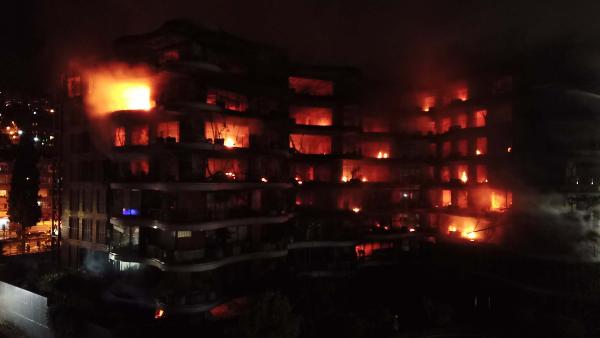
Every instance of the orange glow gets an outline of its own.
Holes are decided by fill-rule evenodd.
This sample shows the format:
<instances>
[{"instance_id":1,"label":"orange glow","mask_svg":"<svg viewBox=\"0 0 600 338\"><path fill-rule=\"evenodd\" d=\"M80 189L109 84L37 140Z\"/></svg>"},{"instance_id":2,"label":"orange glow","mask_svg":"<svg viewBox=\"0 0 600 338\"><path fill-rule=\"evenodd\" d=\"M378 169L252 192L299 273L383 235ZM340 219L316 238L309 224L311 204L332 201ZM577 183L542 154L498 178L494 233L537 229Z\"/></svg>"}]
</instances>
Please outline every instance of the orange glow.
<instances>
[{"instance_id":1,"label":"orange glow","mask_svg":"<svg viewBox=\"0 0 600 338\"><path fill-rule=\"evenodd\" d=\"M476 140L476 155L483 155L487 153L487 138L485 137L478 137Z\"/></svg>"},{"instance_id":2,"label":"orange glow","mask_svg":"<svg viewBox=\"0 0 600 338\"><path fill-rule=\"evenodd\" d=\"M462 129L467 128L468 123L466 122L468 121L467 114L463 114L465 113L458 115L456 119L456 125L457 125Z\"/></svg>"},{"instance_id":3,"label":"orange glow","mask_svg":"<svg viewBox=\"0 0 600 338\"><path fill-rule=\"evenodd\" d=\"M353 209L352 207L352 211L355 213L358 213L362 210L358 207L354 207Z\"/></svg>"},{"instance_id":4,"label":"orange glow","mask_svg":"<svg viewBox=\"0 0 600 338\"><path fill-rule=\"evenodd\" d=\"M290 148L292 148L303 154L331 154L331 136L321 135L295 134L290 134Z\"/></svg>"},{"instance_id":5,"label":"orange glow","mask_svg":"<svg viewBox=\"0 0 600 338\"><path fill-rule=\"evenodd\" d=\"M246 162L238 159L233 159L209 158L205 173L206 177L209 177L220 172L229 178L234 179L239 179L243 180L245 179L247 164Z\"/></svg>"},{"instance_id":6,"label":"orange glow","mask_svg":"<svg viewBox=\"0 0 600 338\"><path fill-rule=\"evenodd\" d=\"M451 190L445 189L443 190L442 191L442 203L441 203L443 207L450 206L452 205L452 194Z\"/></svg>"},{"instance_id":7,"label":"orange glow","mask_svg":"<svg viewBox=\"0 0 600 338\"><path fill-rule=\"evenodd\" d=\"M362 177L361 181L363 182L367 182L369 180L365 177Z\"/></svg>"},{"instance_id":8,"label":"orange glow","mask_svg":"<svg viewBox=\"0 0 600 338\"><path fill-rule=\"evenodd\" d=\"M141 126L137 126L132 128L131 133L131 144L134 145L148 145L149 141L149 137L148 132L149 129L147 125L143 125Z\"/></svg>"},{"instance_id":9,"label":"orange glow","mask_svg":"<svg viewBox=\"0 0 600 338\"><path fill-rule=\"evenodd\" d=\"M346 176L342 176L341 179L342 182L348 182L348 177Z\"/></svg>"},{"instance_id":10,"label":"orange glow","mask_svg":"<svg viewBox=\"0 0 600 338\"><path fill-rule=\"evenodd\" d=\"M143 159L145 160L132 160L130 163L130 168L131 174L135 176L138 175L148 175L149 171L149 164L148 160Z\"/></svg>"},{"instance_id":11,"label":"orange glow","mask_svg":"<svg viewBox=\"0 0 600 338\"><path fill-rule=\"evenodd\" d=\"M119 127L115 128L114 142L114 146L116 147L120 147L125 146L126 140L126 132L124 127Z\"/></svg>"},{"instance_id":12,"label":"orange glow","mask_svg":"<svg viewBox=\"0 0 600 338\"><path fill-rule=\"evenodd\" d=\"M156 131L157 137L163 138L165 139L170 138L174 138L175 142L179 142L179 122L177 121L172 121L168 122L162 122L158 123L157 129Z\"/></svg>"},{"instance_id":13,"label":"orange glow","mask_svg":"<svg viewBox=\"0 0 600 338\"><path fill-rule=\"evenodd\" d=\"M488 110L479 110L474 113L474 126L477 127L483 127L486 125L487 111Z\"/></svg>"},{"instance_id":14,"label":"orange glow","mask_svg":"<svg viewBox=\"0 0 600 338\"><path fill-rule=\"evenodd\" d=\"M508 191L491 191L490 198L490 211L503 211L512 206L512 192Z\"/></svg>"},{"instance_id":15,"label":"orange glow","mask_svg":"<svg viewBox=\"0 0 600 338\"><path fill-rule=\"evenodd\" d=\"M448 236L459 237L463 239L471 241L480 240L484 240L485 238L483 229L487 228L489 225L489 221L487 221L473 217L450 215L444 214L446 215L441 215L440 224L441 229L447 229Z\"/></svg>"},{"instance_id":16,"label":"orange glow","mask_svg":"<svg viewBox=\"0 0 600 338\"><path fill-rule=\"evenodd\" d=\"M150 71L146 68L142 67L132 67L121 64L112 64L106 67L88 71L87 76L89 80L89 93L85 97L85 102L89 110L93 115L100 116L116 111L123 110L140 110L149 111L154 105L152 98L152 80Z\"/></svg>"},{"instance_id":17,"label":"orange glow","mask_svg":"<svg viewBox=\"0 0 600 338\"><path fill-rule=\"evenodd\" d=\"M456 92L456 98L461 101L465 101L468 100L468 88L458 88Z\"/></svg>"},{"instance_id":18,"label":"orange glow","mask_svg":"<svg viewBox=\"0 0 600 338\"><path fill-rule=\"evenodd\" d=\"M424 112L428 112L431 108L435 106L436 102L436 100L435 96L428 96L423 99L422 107L421 107Z\"/></svg>"},{"instance_id":19,"label":"orange glow","mask_svg":"<svg viewBox=\"0 0 600 338\"><path fill-rule=\"evenodd\" d=\"M466 171L462 171L460 178L460 179L463 183L467 183L468 179L467 173Z\"/></svg>"},{"instance_id":20,"label":"orange glow","mask_svg":"<svg viewBox=\"0 0 600 338\"><path fill-rule=\"evenodd\" d=\"M484 165L477 165L476 168L476 177L477 183L487 183L487 167Z\"/></svg>"},{"instance_id":21,"label":"orange glow","mask_svg":"<svg viewBox=\"0 0 600 338\"><path fill-rule=\"evenodd\" d=\"M207 93L206 103L212 105L219 105L226 109L236 111L242 112L247 110L248 104L246 96L233 92L222 90L213 89L209 89Z\"/></svg>"},{"instance_id":22,"label":"orange glow","mask_svg":"<svg viewBox=\"0 0 600 338\"><path fill-rule=\"evenodd\" d=\"M332 125L332 111L330 108L320 107L307 107L291 106L290 109L290 116L294 119L296 124L303 125L330 126Z\"/></svg>"},{"instance_id":23,"label":"orange glow","mask_svg":"<svg viewBox=\"0 0 600 338\"><path fill-rule=\"evenodd\" d=\"M347 180L356 179L361 179L366 176L370 182L388 182L390 179L390 166L379 163L370 163L366 161L354 160L342 160L342 174Z\"/></svg>"},{"instance_id":24,"label":"orange glow","mask_svg":"<svg viewBox=\"0 0 600 338\"><path fill-rule=\"evenodd\" d=\"M235 147L240 148L245 148L249 147L250 130L248 126L229 122L230 123L207 121L205 123L205 139L213 139L213 142L218 139L223 139L223 145L229 148Z\"/></svg>"},{"instance_id":25,"label":"orange glow","mask_svg":"<svg viewBox=\"0 0 600 338\"><path fill-rule=\"evenodd\" d=\"M292 76L288 78L289 84L289 88L293 90L296 94L318 96L329 96L333 95L333 82L331 81L316 79L309 78L295 77Z\"/></svg>"},{"instance_id":26,"label":"orange glow","mask_svg":"<svg viewBox=\"0 0 600 338\"><path fill-rule=\"evenodd\" d=\"M453 225L450 225L448 228L448 232L453 233L457 231L457 227Z\"/></svg>"}]
</instances>

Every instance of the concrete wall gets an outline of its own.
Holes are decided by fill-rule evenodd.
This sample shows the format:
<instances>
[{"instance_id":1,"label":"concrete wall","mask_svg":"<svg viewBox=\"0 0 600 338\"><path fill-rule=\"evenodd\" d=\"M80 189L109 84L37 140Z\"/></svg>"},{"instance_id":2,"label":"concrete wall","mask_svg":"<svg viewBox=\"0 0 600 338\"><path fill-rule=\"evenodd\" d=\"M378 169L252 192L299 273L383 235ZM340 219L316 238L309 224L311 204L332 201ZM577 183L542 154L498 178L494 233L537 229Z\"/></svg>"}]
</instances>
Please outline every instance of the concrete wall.
<instances>
[{"instance_id":1,"label":"concrete wall","mask_svg":"<svg viewBox=\"0 0 600 338\"><path fill-rule=\"evenodd\" d=\"M47 302L47 298L18 287L5 283L0 281L0 321L9 322L22 330L32 338L49 338L53 337L52 330L49 328L47 315L48 309Z\"/></svg>"}]
</instances>

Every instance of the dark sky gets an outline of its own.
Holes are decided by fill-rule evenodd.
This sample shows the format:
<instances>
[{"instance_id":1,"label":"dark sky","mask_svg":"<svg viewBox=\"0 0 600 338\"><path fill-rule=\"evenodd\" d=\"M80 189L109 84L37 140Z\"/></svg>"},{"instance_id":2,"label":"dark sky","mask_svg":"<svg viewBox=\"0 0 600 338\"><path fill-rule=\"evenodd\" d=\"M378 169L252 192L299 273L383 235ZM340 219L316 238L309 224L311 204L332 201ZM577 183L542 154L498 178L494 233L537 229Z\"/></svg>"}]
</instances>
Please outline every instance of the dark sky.
<instances>
[{"instance_id":1,"label":"dark sky","mask_svg":"<svg viewBox=\"0 0 600 338\"><path fill-rule=\"evenodd\" d=\"M166 20L185 17L213 24L242 37L279 46L287 50L293 59L314 63L357 66L363 70L368 78L377 82L402 84L413 83L421 85L459 69L465 54L491 57L561 39L593 41L600 37L600 1L466 1L450 0L444 1L422 0L405 1L393 0L313 0L297 1L275 0L211 0L118 0L90 1L49 0L41 1L11 0L11 4L2 4L1 24L0 84L19 85L27 90L43 87L56 65L68 58L83 54L101 53L110 49L112 40L122 35L146 32L157 28Z\"/></svg>"}]
</instances>

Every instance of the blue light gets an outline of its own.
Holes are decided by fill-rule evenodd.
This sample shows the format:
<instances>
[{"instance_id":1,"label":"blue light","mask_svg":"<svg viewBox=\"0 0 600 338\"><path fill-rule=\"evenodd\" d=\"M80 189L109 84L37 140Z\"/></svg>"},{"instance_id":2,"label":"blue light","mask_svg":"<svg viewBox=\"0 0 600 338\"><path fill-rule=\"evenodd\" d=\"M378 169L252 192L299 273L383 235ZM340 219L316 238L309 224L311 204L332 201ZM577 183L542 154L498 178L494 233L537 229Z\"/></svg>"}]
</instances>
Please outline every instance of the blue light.
<instances>
[{"instance_id":1,"label":"blue light","mask_svg":"<svg viewBox=\"0 0 600 338\"><path fill-rule=\"evenodd\" d=\"M139 210L134 208L123 208L122 211L122 215L127 216L138 216L139 214Z\"/></svg>"}]
</instances>

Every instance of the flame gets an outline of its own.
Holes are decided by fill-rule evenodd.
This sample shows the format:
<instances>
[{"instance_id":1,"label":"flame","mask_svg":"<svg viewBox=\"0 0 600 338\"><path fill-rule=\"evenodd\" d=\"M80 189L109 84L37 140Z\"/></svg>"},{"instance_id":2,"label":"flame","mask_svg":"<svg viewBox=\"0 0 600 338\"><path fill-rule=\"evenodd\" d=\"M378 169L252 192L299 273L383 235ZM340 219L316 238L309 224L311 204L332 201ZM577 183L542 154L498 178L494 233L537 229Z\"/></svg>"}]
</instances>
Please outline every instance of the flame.
<instances>
[{"instance_id":1,"label":"flame","mask_svg":"<svg viewBox=\"0 0 600 338\"><path fill-rule=\"evenodd\" d=\"M368 181L366 177L362 177L361 181L363 182L367 182Z\"/></svg>"},{"instance_id":2,"label":"flame","mask_svg":"<svg viewBox=\"0 0 600 338\"><path fill-rule=\"evenodd\" d=\"M355 213L358 213L362 210L358 207L354 207L353 209L352 207L352 211Z\"/></svg>"},{"instance_id":3,"label":"flame","mask_svg":"<svg viewBox=\"0 0 600 338\"><path fill-rule=\"evenodd\" d=\"M380 159L384 158L385 159L389 157L389 154L386 152L379 151L377 155L377 158Z\"/></svg>"},{"instance_id":4,"label":"flame","mask_svg":"<svg viewBox=\"0 0 600 338\"><path fill-rule=\"evenodd\" d=\"M452 225L448 227L448 232L452 232L451 233L458 231L457 230L456 226Z\"/></svg>"},{"instance_id":5,"label":"flame","mask_svg":"<svg viewBox=\"0 0 600 338\"><path fill-rule=\"evenodd\" d=\"M226 138L224 141L224 146L230 148L234 147L235 146L235 142L233 138Z\"/></svg>"},{"instance_id":6,"label":"flame","mask_svg":"<svg viewBox=\"0 0 600 338\"><path fill-rule=\"evenodd\" d=\"M466 171L462 171L460 178L460 179L463 183L467 183L468 179L468 177Z\"/></svg>"},{"instance_id":7,"label":"flame","mask_svg":"<svg viewBox=\"0 0 600 338\"><path fill-rule=\"evenodd\" d=\"M112 64L105 67L87 71L87 75L90 85L89 92L85 99L89 111L96 115L103 115L120 110L142 110L147 111L154 107L154 103L152 100L152 81L149 69L138 67L132 67L120 64Z\"/></svg>"},{"instance_id":8,"label":"flame","mask_svg":"<svg viewBox=\"0 0 600 338\"><path fill-rule=\"evenodd\" d=\"M510 147L507 147L507 151L509 154L512 150L512 147L508 146Z\"/></svg>"},{"instance_id":9,"label":"flame","mask_svg":"<svg viewBox=\"0 0 600 338\"><path fill-rule=\"evenodd\" d=\"M268 182L268 179L264 177L262 177L261 180L261 182L266 183Z\"/></svg>"},{"instance_id":10,"label":"flame","mask_svg":"<svg viewBox=\"0 0 600 338\"><path fill-rule=\"evenodd\" d=\"M478 149L476 149L475 154L478 156L482 154L482 152Z\"/></svg>"},{"instance_id":11,"label":"flame","mask_svg":"<svg viewBox=\"0 0 600 338\"><path fill-rule=\"evenodd\" d=\"M342 176L341 181L344 182L348 182L348 178L346 176Z\"/></svg>"}]
</instances>

